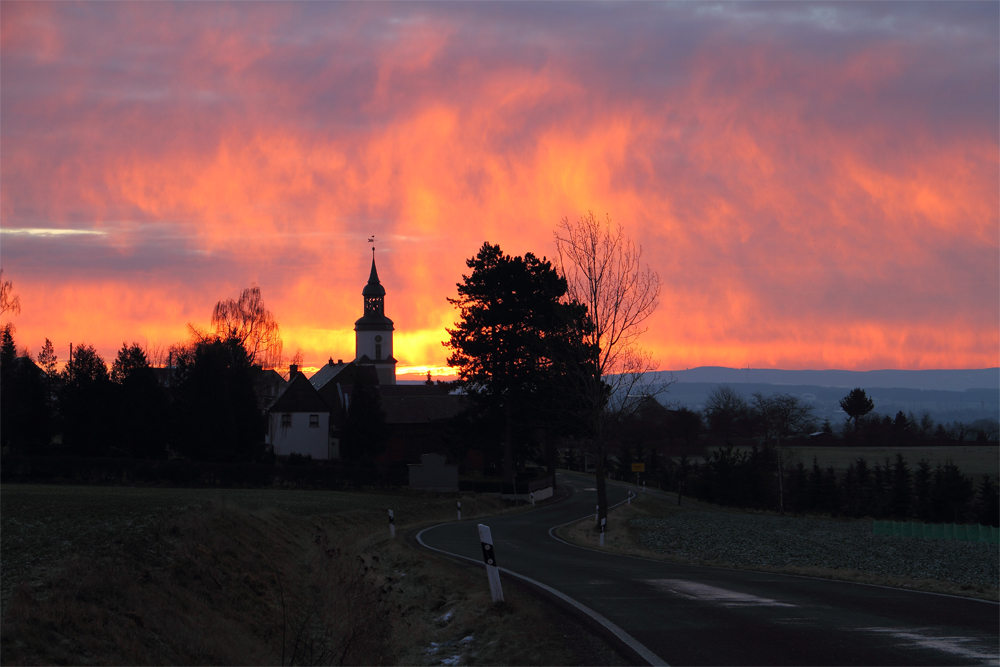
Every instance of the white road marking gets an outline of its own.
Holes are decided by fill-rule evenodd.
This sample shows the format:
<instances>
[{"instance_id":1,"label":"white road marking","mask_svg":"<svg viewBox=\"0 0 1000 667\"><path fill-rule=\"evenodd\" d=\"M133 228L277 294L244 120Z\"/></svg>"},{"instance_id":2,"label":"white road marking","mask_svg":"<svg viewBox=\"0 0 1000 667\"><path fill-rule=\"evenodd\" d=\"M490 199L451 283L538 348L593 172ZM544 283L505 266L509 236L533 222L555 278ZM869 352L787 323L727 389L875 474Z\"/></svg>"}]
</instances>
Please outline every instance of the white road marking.
<instances>
[{"instance_id":1,"label":"white road marking","mask_svg":"<svg viewBox=\"0 0 1000 667\"><path fill-rule=\"evenodd\" d=\"M796 605L782 603L772 599L755 596L750 594L733 591L705 584L690 581L674 579L651 579L643 581L659 589L694 599L718 603L728 607L764 606L775 607L795 607Z\"/></svg>"},{"instance_id":2,"label":"white road marking","mask_svg":"<svg viewBox=\"0 0 1000 667\"><path fill-rule=\"evenodd\" d=\"M982 640L970 637L952 636L934 636L923 633L932 631L932 628L893 628L872 627L857 629L861 631L889 635L904 642L914 648L922 648L936 650L956 656L980 660L987 665L1000 665L1000 657L995 646L987 646Z\"/></svg>"}]
</instances>

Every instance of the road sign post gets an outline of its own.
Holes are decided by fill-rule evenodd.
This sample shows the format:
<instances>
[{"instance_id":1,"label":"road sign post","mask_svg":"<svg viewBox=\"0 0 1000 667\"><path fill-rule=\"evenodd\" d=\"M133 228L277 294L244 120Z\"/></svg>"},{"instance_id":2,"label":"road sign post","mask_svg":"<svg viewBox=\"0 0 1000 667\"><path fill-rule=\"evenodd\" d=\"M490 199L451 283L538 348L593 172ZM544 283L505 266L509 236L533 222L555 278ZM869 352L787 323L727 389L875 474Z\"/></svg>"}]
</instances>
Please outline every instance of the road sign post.
<instances>
[{"instance_id":1,"label":"road sign post","mask_svg":"<svg viewBox=\"0 0 1000 667\"><path fill-rule=\"evenodd\" d=\"M395 537L394 514L392 509L389 509L388 512L389 517L389 521L390 537L394 539Z\"/></svg>"},{"instance_id":2,"label":"road sign post","mask_svg":"<svg viewBox=\"0 0 1000 667\"><path fill-rule=\"evenodd\" d=\"M501 602L504 600L491 532L489 527L482 524L478 525L479 534L493 602Z\"/></svg>"},{"instance_id":3,"label":"road sign post","mask_svg":"<svg viewBox=\"0 0 1000 667\"><path fill-rule=\"evenodd\" d=\"M461 521L462 516L461 507L461 502L457 500L457 515L458 521Z\"/></svg>"},{"instance_id":4,"label":"road sign post","mask_svg":"<svg viewBox=\"0 0 1000 667\"><path fill-rule=\"evenodd\" d=\"M605 540L605 531L607 518L601 520L600 531L599 546L604 546Z\"/></svg>"}]
</instances>

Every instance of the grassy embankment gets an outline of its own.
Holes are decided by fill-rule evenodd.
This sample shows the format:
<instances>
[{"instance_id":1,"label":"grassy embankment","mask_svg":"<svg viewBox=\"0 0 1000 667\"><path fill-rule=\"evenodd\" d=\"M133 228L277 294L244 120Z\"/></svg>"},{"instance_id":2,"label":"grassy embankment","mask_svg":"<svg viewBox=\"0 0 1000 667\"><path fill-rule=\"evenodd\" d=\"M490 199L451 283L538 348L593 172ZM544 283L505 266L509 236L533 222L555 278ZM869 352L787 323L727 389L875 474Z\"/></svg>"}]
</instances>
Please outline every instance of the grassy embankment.
<instances>
[{"instance_id":1,"label":"grassy embankment","mask_svg":"<svg viewBox=\"0 0 1000 667\"><path fill-rule=\"evenodd\" d=\"M677 563L762 571L799 575L862 583L993 600L998 600L1000 593L991 587L962 585L939 580L896 577L840 568L790 566L778 567L747 567L720 560L690 558L651 550L641 541L642 529L630 525L631 520L645 518L666 518L682 512L727 512L741 514L745 511L700 502L685 496L680 507L664 497L639 493L629 505L622 505L610 510L603 551ZM592 517L559 528L555 533L562 539L581 546L599 549L599 530ZM841 519L840 521L863 521L870 524L870 520ZM676 494L662 494L676 499Z\"/></svg>"},{"instance_id":2,"label":"grassy embankment","mask_svg":"<svg viewBox=\"0 0 1000 667\"><path fill-rule=\"evenodd\" d=\"M493 606L482 569L458 565L410 545L402 538L408 529L454 518L455 497L314 491L224 490L8 485L2 487L2 663L13 664L436 664L459 655L463 664L623 664L620 657L564 613L508 584L505 604ZM463 496L464 519L511 511L500 500L484 496ZM397 540L388 539L387 508L396 514Z\"/></svg>"}]
</instances>

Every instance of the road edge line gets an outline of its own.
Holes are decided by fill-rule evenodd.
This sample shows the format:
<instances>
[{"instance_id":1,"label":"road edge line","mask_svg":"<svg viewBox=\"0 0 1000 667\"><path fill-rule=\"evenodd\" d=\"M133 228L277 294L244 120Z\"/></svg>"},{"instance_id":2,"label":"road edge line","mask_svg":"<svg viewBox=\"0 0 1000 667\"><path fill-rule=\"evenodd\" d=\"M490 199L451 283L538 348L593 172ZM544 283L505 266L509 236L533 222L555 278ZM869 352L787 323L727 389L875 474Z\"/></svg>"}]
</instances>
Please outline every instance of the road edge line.
<instances>
[{"instance_id":1,"label":"road edge line","mask_svg":"<svg viewBox=\"0 0 1000 667\"><path fill-rule=\"evenodd\" d=\"M561 600L586 615L606 629L616 638L637 654L650 665L668 667L668 663L614 623L592 609L567 595L549 586L531 578L502 567L498 570L537 587ZM481 565L481 560L467 557L430 546L422 540L423 533L437 527L451 522L422 529L415 537L416 541L424 548L453 557Z\"/></svg>"}]
</instances>

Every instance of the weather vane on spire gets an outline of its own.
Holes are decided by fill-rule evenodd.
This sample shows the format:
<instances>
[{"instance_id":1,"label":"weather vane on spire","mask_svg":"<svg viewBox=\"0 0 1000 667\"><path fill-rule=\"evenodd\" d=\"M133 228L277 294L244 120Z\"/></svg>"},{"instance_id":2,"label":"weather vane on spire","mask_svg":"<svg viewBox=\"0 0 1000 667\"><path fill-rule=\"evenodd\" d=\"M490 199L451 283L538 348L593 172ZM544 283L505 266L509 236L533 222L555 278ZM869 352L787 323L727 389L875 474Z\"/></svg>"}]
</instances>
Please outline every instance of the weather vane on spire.
<instances>
[{"instance_id":1,"label":"weather vane on spire","mask_svg":"<svg viewBox=\"0 0 1000 667\"><path fill-rule=\"evenodd\" d=\"M376 237L373 235L368 238L368 243L372 244L373 259L374 259L374 255L375 249L374 245L376 241Z\"/></svg>"}]
</instances>

